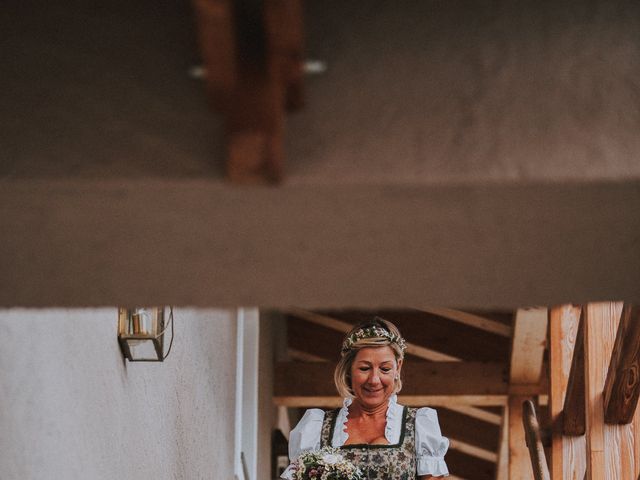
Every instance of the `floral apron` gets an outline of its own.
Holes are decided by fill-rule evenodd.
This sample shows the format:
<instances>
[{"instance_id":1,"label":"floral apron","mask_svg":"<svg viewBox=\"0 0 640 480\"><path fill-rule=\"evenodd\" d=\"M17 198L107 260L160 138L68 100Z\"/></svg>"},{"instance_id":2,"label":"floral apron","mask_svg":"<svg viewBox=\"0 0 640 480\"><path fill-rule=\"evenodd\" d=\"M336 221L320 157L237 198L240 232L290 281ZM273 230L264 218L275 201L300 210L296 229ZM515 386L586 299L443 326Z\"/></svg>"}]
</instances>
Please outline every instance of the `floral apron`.
<instances>
[{"instance_id":1,"label":"floral apron","mask_svg":"<svg viewBox=\"0 0 640 480\"><path fill-rule=\"evenodd\" d=\"M367 480L416 480L415 425L416 408L403 407L402 428L399 443L392 445L375 445L361 444L345 445L339 448L343 451L344 456L360 468ZM339 409L326 412L324 419L321 434L321 447L330 446Z\"/></svg>"}]
</instances>

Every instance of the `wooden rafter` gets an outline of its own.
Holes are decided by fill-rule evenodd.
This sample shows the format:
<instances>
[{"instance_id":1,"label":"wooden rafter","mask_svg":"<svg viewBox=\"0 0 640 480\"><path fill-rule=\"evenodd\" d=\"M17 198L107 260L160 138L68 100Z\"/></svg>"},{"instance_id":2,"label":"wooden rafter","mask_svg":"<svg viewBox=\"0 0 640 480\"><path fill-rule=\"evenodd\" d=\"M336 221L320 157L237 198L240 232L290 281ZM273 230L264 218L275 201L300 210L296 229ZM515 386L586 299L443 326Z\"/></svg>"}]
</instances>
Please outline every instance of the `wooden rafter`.
<instances>
[{"instance_id":1,"label":"wooden rafter","mask_svg":"<svg viewBox=\"0 0 640 480\"><path fill-rule=\"evenodd\" d=\"M527 308L518 310L515 317L510 370L510 380L512 384L534 384L540 381L543 363L548 321L548 312L546 308Z\"/></svg>"},{"instance_id":2,"label":"wooden rafter","mask_svg":"<svg viewBox=\"0 0 640 480\"><path fill-rule=\"evenodd\" d=\"M509 480L509 427L508 423L509 419L508 404L503 409L502 421L501 426L498 453L498 459L496 467L496 474L495 476L496 480Z\"/></svg>"},{"instance_id":3,"label":"wooden rafter","mask_svg":"<svg viewBox=\"0 0 640 480\"><path fill-rule=\"evenodd\" d=\"M455 465L455 474L460 477L472 480L494 480L496 464L493 462L470 456L457 450L451 449L447 452L446 460L452 472ZM447 479L451 478L450 475Z\"/></svg>"},{"instance_id":4,"label":"wooden rafter","mask_svg":"<svg viewBox=\"0 0 640 480\"><path fill-rule=\"evenodd\" d=\"M450 438L450 448L461 452L474 457L482 459L486 461L496 463L498 460L498 456L496 452L483 448L475 446L465 442Z\"/></svg>"},{"instance_id":5,"label":"wooden rafter","mask_svg":"<svg viewBox=\"0 0 640 480\"><path fill-rule=\"evenodd\" d=\"M506 397L510 392L526 395L538 395L547 388L544 384L521 386L516 392L511 392L505 374L506 366L502 364L478 362L422 362L422 364L408 362L403 369L404 387L400 395L406 405L440 405L447 406L447 402L463 405L504 405ZM281 362L276 365L274 385L274 400L277 404L293 406L330 406L340 404L333 383L333 371L335 366L334 362L313 363L291 362Z\"/></svg>"},{"instance_id":6,"label":"wooden rafter","mask_svg":"<svg viewBox=\"0 0 640 480\"><path fill-rule=\"evenodd\" d=\"M512 327L503 323L474 314L458 310L445 308L433 307L424 307L419 309L419 310L446 318L453 321L498 335L505 337L511 337L512 333Z\"/></svg>"},{"instance_id":7,"label":"wooden rafter","mask_svg":"<svg viewBox=\"0 0 640 480\"><path fill-rule=\"evenodd\" d=\"M479 408L471 406L452 405L447 408L458 413L495 425L501 425L502 420L502 416L498 414Z\"/></svg>"},{"instance_id":8,"label":"wooden rafter","mask_svg":"<svg viewBox=\"0 0 640 480\"><path fill-rule=\"evenodd\" d=\"M298 349L288 348L287 353L290 360L294 360L304 362L325 362L326 359L306 352Z\"/></svg>"},{"instance_id":9,"label":"wooden rafter","mask_svg":"<svg viewBox=\"0 0 640 480\"><path fill-rule=\"evenodd\" d=\"M297 308L287 308L284 312L316 324L344 333L348 332L354 327L350 323L324 315ZM407 346L406 353L413 355L426 360L440 362L462 361L459 357L452 356L435 350L417 345L413 343L407 342Z\"/></svg>"},{"instance_id":10,"label":"wooden rafter","mask_svg":"<svg viewBox=\"0 0 640 480\"><path fill-rule=\"evenodd\" d=\"M481 420L469 417L452 410L448 406L443 408L438 408L438 417L443 429L443 433L451 440L450 447L473 457L494 463L497 461L497 452L499 441L500 427L497 425L489 424Z\"/></svg>"},{"instance_id":11,"label":"wooden rafter","mask_svg":"<svg viewBox=\"0 0 640 480\"><path fill-rule=\"evenodd\" d=\"M508 401L508 395L504 394L479 394L457 395L440 395L426 394L424 395L399 395L398 398L399 403L409 406L420 407L427 405L433 407L468 406L502 407L506 405ZM330 396L274 396L273 401L275 406L284 406L292 408L333 408L340 407L343 403L343 399L335 395Z\"/></svg>"},{"instance_id":12,"label":"wooden rafter","mask_svg":"<svg viewBox=\"0 0 640 480\"><path fill-rule=\"evenodd\" d=\"M212 105L224 115L227 150L227 175L232 181L246 183L278 181L283 174L284 150L284 111L300 108L302 104L302 59L303 37L302 10L300 0L194 0L201 52L207 73L205 77L207 92Z\"/></svg>"},{"instance_id":13,"label":"wooden rafter","mask_svg":"<svg viewBox=\"0 0 640 480\"><path fill-rule=\"evenodd\" d=\"M611 424L627 424L631 422L636 411L640 394L640 308L625 305L623 309L605 384L604 393L605 421Z\"/></svg>"}]
</instances>

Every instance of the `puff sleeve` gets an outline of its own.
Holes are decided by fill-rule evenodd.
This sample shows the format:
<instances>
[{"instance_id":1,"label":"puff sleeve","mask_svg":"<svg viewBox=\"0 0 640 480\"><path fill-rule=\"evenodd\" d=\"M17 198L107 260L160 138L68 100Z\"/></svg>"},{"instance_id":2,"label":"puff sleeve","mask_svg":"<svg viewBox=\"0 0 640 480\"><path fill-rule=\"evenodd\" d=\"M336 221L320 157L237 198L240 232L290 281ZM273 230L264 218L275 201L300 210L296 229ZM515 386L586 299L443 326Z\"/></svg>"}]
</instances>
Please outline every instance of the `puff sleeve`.
<instances>
[{"instance_id":1,"label":"puff sleeve","mask_svg":"<svg viewBox=\"0 0 640 480\"><path fill-rule=\"evenodd\" d=\"M292 460L296 459L303 451L316 450L320 450L322 424L324 419L324 411L320 409L308 409L294 429L290 432L289 441L289 458Z\"/></svg>"},{"instance_id":2,"label":"puff sleeve","mask_svg":"<svg viewBox=\"0 0 640 480\"><path fill-rule=\"evenodd\" d=\"M324 411L320 409L308 409L296 426L290 433L289 438L289 457L290 461L295 460L302 452L311 450L312 451L319 450L321 443L321 432L324 419ZM291 469L291 465L289 465L280 478L286 480L293 480L293 473Z\"/></svg>"},{"instance_id":3,"label":"puff sleeve","mask_svg":"<svg viewBox=\"0 0 640 480\"><path fill-rule=\"evenodd\" d=\"M448 469L444 459L445 454L449 446L449 440L442 436L439 424L436 410L429 408L420 408L416 413L415 425L417 468L417 472L418 476L422 475L443 476L449 475Z\"/></svg>"}]
</instances>

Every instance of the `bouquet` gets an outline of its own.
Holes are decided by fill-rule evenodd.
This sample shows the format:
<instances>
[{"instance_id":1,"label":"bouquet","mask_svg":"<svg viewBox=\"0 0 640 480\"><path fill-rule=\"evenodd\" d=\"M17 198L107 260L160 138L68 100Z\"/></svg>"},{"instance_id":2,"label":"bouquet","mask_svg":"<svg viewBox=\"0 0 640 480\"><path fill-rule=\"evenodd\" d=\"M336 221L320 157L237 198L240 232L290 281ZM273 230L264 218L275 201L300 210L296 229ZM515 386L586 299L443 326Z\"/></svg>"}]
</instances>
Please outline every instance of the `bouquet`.
<instances>
[{"instance_id":1,"label":"bouquet","mask_svg":"<svg viewBox=\"0 0 640 480\"><path fill-rule=\"evenodd\" d=\"M364 480L364 476L360 469L342 455L337 448L326 447L316 451L303 452L296 460L292 462L288 469L289 478L293 480Z\"/></svg>"}]
</instances>

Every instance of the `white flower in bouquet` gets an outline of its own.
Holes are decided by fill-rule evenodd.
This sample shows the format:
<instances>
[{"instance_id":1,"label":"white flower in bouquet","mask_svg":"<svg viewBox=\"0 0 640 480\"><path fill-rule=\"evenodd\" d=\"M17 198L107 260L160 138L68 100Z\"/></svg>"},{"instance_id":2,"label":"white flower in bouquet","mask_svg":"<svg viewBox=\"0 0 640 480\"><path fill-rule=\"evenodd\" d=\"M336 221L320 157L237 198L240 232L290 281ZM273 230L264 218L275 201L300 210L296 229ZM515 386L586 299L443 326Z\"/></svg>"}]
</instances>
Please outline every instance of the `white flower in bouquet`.
<instances>
[{"instance_id":1,"label":"white flower in bouquet","mask_svg":"<svg viewBox=\"0 0 640 480\"><path fill-rule=\"evenodd\" d=\"M297 480L363 480L364 476L358 467L342 455L338 449L330 447L326 447L316 451L304 452L295 460L291 464L288 470L289 474L289 478Z\"/></svg>"}]
</instances>

